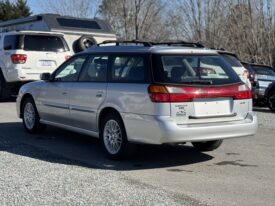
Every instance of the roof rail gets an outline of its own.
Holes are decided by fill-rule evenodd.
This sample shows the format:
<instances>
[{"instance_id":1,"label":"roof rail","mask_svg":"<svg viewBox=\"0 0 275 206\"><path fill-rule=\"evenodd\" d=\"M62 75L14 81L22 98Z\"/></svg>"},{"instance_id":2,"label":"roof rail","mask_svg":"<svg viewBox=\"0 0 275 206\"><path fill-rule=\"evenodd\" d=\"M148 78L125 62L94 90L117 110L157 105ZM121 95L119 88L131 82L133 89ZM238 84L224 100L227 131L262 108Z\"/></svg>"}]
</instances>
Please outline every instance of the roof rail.
<instances>
[{"instance_id":1,"label":"roof rail","mask_svg":"<svg viewBox=\"0 0 275 206\"><path fill-rule=\"evenodd\" d=\"M224 48L217 48L213 47L209 49L215 50L226 51L226 49Z\"/></svg>"},{"instance_id":2,"label":"roof rail","mask_svg":"<svg viewBox=\"0 0 275 206\"><path fill-rule=\"evenodd\" d=\"M175 46L181 46L190 47L201 48L205 48L203 47L205 46L200 43L189 42L183 41L165 41L163 42L155 42L151 44L156 45L160 45Z\"/></svg>"},{"instance_id":3,"label":"roof rail","mask_svg":"<svg viewBox=\"0 0 275 206\"><path fill-rule=\"evenodd\" d=\"M136 40L126 41L122 41L110 40L106 40L108 41L104 41L101 43L97 44L97 46L100 46L105 44L109 44L113 43L117 45L115 46L120 46L122 44L143 44L143 46L147 47L151 47L152 45L152 43L151 42L143 41Z\"/></svg>"},{"instance_id":4,"label":"roof rail","mask_svg":"<svg viewBox=\"0 0 275 206\"><path fill-rule=\"evenodd\" d=\"M98 44L96 45L99 46L106 44L110 44L112 43L116 45L114 46L119 46L122 44L143 44L143 46L148 47L156 46L159 45L176 46L192 47L197 48L204 48L204 46L200 43L189 42L183 41L174 41L156 42L143 41L137 40L124 40L120 41L112 40L108 40Z\"/></svg>"}]
</instances>

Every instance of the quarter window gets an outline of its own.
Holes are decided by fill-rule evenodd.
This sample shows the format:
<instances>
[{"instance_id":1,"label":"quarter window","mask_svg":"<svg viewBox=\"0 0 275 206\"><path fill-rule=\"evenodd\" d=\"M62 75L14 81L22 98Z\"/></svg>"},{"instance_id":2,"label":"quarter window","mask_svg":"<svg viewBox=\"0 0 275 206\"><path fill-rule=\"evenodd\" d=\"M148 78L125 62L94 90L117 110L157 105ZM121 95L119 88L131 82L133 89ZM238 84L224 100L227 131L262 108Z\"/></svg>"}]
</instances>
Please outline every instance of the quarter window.
<instances>
[{"instance_id":1,"label":"quarter window","mask_svg":"<svg viewBox=\"0 0 275 206\"><path fill-rule=\"evenodd\" d=\"M20 38L23 36L19 35L7 35L4 39L4 50L15 50L20 49Z\"/></svg>"},{"instance_id":2,"label":"quarter window","mask_svg":"<svg viewBox=\"0 0 275 206\"><path fill-rule=\"evenodd\" d=\"M78 77L82 67L86 59L86 56L79 56L71 60L66 63L61 67L58 69L55 75L55 81L62 82L73 82L78 80Z\"/></svg>"},{"instance_id":3,"label":"quarter window","mask_svg":"<svg viewBox=\"0 0 275 206\"><path fill-rule=\"evenodd\" d=\"M105 82L107 78L107 70L108 60L108 56L91 56L88 61L83 71L80 76L79 81L84 82Z\"/></svg>"},{"instance_id":4,"label":"quarter window","mask_svg":"<svg viewBox=\"0 0 275 206\"><path fill-rule=\"evenodd\" d=\"M112 66L112 80L116 82L140 82L145 81L146 72L145 65L144 57L138 56L118 56L114 58Z\"/></svg>"}]
</instances>

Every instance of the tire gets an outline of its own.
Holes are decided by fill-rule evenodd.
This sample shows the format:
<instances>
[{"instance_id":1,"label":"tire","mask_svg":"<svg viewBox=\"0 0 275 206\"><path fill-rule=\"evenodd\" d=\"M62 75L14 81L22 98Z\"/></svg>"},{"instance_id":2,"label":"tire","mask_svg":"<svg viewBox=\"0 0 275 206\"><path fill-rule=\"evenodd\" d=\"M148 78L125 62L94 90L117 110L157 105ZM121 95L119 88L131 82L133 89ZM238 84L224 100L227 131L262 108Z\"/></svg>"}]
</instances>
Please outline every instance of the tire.
<instances>
[{"instance_id":1,"label":"tire","mask_svg":"<svg viewBox=\"0 0 275 206\"><path fill-rule=\"evenodd\" d=\"M2 73L1 68L0 70L0 101L4 101L9 99L11 96L11 90L9 86L8 86Z\"/></svg>"},{"instance_id":2,"label":"tire","mask_svg":"<svg viewBox=\"0 0 275 206\"><path fill-rule=\"evenodd\" d=\"M268 106L271 111L275 112L275 92L272 92L268 97L267 102Z\"/></svg>"},{"instance_id":3,"label":"tire","mask_svg":"<svg viewBox=\"0 0 275 206\"><path fill-rule=\"evenodd\" d=\"M96 44L96 40L91 36L83 35L85 36L80 37L74 44L74 50L76 53L79 52L83 51L89 48L95 44Z\"/></svg>"},{"instance_id":4,"label":"tire","mask_svg":"<svg viewBox=\"0 0 275 206\"><path fill-rule=\"evenodd\" d=\"M39 133L43 132L46 128L46 125L40 123L40 118L34 102L32 98L30 97L29 96L22 104L22 116L24 128L25 128L27 132L32 134Z\"/></svg>"},{"instance_id":5,"label":"tire","mask_svg":"<svg viewBox=\"0 0 275 206\"><path fill-rule=\"evenodd\" d=\"M123 122L121 118L118 114L112 113L110 113L105 116L100 127L100 141L104 152L109 159L116 160L120 160L125 159L131 156L135 151L135 147L134 145L129 143L127 139L127 136Z\"/></svg>"},{"instance_id":6,"label":"tire","mask_svg":"<svg viewBox=\"0 0 275 206\"><path fill-rule=\"evenodd\" d=\"M192 145L197 149L200 151L212 151L216 149L221 146L221 145L223 141L224 140L218 140L214 141L200 142L192 142Z\"/></svg>"}]
</instances>

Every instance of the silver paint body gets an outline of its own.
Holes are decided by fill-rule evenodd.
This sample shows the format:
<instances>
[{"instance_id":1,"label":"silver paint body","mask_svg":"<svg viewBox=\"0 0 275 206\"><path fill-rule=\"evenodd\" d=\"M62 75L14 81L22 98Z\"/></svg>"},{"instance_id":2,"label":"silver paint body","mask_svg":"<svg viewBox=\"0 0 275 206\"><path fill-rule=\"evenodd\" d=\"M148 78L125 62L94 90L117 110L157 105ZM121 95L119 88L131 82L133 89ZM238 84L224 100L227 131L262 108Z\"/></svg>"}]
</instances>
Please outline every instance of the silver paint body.
<instances>
[{"instance_id":1,"label":"silver paint body","mask_svg":"<svg viewBox=\"0 0 275 206\"><path fill-rule=\"evenodd\" d=\"M221 117L197 119L189 119L190 116L197 115L198 109L200 105L195 102L173 103L153 103L148 94L148 84L122 83L95 83L75 82L73 83L49 82L40 81L27 84L22 87L17 98L17 109L19 117L21 117L20 108L22 97L28 93L34 98L42 123L51 125L97 137L99 136L99 130L98 125L100 112L106 108L113 108L121 115L129 141L134 142L153 144L174 143L217 140L222 139L255 135L258 125L256 114L252 112L252 100L240 100L226 99L226 102L230 104L230 109L229 113L234 115L230 117ZM207 54L218 54L214 51L202 49L171 47L132 47L124 46L122 47L99 47L91 48L87 53L113 52L126 51L130 53L139 51L154 53ZM217 104L224 100L220 98L208 100L216 105L215 111L223 110L223 105ZM207 100L197 100L200 101L209 101Z\"/></svg>"}]
</instances>

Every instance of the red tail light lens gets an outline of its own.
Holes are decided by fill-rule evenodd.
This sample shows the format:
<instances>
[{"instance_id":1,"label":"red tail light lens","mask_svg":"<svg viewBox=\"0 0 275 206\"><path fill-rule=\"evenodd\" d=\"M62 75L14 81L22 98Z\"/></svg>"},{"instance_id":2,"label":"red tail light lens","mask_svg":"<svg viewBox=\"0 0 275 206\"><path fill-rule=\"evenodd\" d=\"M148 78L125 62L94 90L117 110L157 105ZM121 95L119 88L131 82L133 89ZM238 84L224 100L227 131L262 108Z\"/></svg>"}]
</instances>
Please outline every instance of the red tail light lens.
<instances>
[{"instance_id":1,"label":"red tail light lens","mask_svg":"<svg viewBox=\"0 0 275 206\"><path fill-rule=\"evenodd\" d=\"M11 56L11 60L13 64L24 64L25 63L27 59L27 55L23 54L12 54Z\"/></svg>"},{"instance_id":2,"label":"red tail light lens","mask_svg":"<svg viewBox=\"0 0 275 206\"><path fill-rule=\"evenodd\" d=\"M190 102L197 98L214 98L227 97L231 97L236 100L247 99L252 98L252 94L248 87L244 85L225 86L221 87L204 87L206 88L200 87L181 86L163 85L150 85L148 89L149 94L152 102Z\"/></svg>"},{"instance_id":3,"label":"red tail light lens","mask_svg":"<svg viewBox=\"0 0 275 206\"><path fill-rule=\"evenodd\" d=\"M150 85L148 89L149 94L152 101L153 102L170 102L170 95L168 91L165 86L161 85Z\"/></svg>"}]
</instances>

